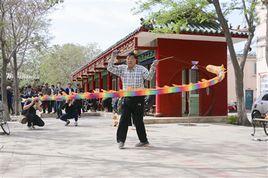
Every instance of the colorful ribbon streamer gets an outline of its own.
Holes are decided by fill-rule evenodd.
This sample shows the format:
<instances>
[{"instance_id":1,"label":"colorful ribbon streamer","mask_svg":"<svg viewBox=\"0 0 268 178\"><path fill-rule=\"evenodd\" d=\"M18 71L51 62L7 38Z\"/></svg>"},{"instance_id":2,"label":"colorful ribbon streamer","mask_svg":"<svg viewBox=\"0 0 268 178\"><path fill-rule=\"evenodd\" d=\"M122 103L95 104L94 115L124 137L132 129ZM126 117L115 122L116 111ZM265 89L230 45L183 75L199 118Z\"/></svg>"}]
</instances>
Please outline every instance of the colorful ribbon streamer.
<instances>
[{"instance_id":1,"label":"colorful ribbon streamer","mask_svg":"<svg viewBox=\"0 0 268 178\"><path fill-rule=\"evenodd\" d=\"M176 93L201 89L214 85L220 82L224 79L226 71L225 70L224 65L220 66L209 65L205 67L207 71L216 74L217 76L209 80L203 79L200 81L196 83L192 83L185 85L177 85L173 84L173 86L168 86L152 88L134 89L123 90L115 91L112 90L108 91L103 90L102 92L97 92L91 93L87 92L83 93L73 93L70 95L64 95L50 96L46 95L38 97L32 98L30 98L30 100L34 99L44 101L48 100L52 100L61 101L69 99L96 99L100 98L119 97L139 96L154 95L165 94Z\"/></svg>"}]
</instances>

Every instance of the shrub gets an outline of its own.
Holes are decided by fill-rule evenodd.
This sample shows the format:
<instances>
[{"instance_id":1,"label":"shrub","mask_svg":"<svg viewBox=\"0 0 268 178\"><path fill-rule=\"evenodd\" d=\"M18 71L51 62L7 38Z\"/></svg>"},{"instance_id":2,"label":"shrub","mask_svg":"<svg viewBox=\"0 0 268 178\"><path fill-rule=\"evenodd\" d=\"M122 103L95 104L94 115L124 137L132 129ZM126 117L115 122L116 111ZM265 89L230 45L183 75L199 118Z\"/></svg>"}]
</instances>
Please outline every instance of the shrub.
<instances>
[{"instance_id":1,"label":"shrub","mask_svg":"<svg viewBox=\"0 0 268 178\"><path fill-rule=\"evenodd\" d=\"M231 116L228 116L227 120L228 124L237 124L238 117L235 115Z\"/></svg>"}]
</instances>

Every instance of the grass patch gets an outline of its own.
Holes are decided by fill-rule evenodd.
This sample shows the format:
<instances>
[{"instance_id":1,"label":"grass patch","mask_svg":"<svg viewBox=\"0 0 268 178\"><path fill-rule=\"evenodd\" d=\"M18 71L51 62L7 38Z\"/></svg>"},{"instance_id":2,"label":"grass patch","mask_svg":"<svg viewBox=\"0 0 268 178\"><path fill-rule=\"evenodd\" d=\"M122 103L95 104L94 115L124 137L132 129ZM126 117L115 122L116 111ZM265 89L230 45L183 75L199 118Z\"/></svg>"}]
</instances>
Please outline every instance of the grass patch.
<instances>
[{"instance_id":1,"label":"grass patch","mask_svg":"<svg viewBox=\"0 0 268 178\"><path fill-rule=\"evenodd\" d=\"M228 124L237 124L238 117L235 115L231 116L228 116L227 121Z\"/></svg>"}]
</instances>

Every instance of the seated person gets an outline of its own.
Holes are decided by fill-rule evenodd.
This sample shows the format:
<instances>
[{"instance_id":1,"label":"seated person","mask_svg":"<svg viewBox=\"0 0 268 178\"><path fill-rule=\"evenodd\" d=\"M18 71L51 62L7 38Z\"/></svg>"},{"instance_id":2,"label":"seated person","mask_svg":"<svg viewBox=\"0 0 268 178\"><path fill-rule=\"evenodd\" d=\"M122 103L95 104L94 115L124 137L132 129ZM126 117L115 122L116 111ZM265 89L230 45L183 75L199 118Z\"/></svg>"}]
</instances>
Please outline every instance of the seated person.
<instances>
[{"instance_id":1,"label":"seated person","mask_svg":"<svg viewBox=\"0 0 268 178\"><path fill-rule=\"evenodd\" d=\"M26 116L25 117L21 122L22 124L27 123L27 126L34 129L35 128L34 126L36 125L40 127L43 127L45 124L43 120L36 114L36 112L37 108L41 113L42 109L40 105L40 103L38 99L39 98L34 98L36 99L28 100L26 101L23 107L22 115Z\"/></svg>"},{"instance_id":2,"label":"seated person","mask_svg":"<svg viewBox=\"0 0 268 178\"><path fill-rule=\"evenodd\" d=\"M70 123L69 119L70 119L74 118L75 120L75 124L73 125L78 126L78 114L79 104L73 99L67 99L65 105L64 104L65 111L66 113L61 116L60 119L66 122L65 126L69 125Z\"/></svg>"},{"instance_id":3,"label":"seated person","mask_svg":"<svg viewBox=\"0 0 268 178\"><path fill-rule=\"evenodd\" d=\"M105 111L112 112L113 109L112 104L112 98L106 98L102 100L102 105Z\"/></svg>"}]
</instances>

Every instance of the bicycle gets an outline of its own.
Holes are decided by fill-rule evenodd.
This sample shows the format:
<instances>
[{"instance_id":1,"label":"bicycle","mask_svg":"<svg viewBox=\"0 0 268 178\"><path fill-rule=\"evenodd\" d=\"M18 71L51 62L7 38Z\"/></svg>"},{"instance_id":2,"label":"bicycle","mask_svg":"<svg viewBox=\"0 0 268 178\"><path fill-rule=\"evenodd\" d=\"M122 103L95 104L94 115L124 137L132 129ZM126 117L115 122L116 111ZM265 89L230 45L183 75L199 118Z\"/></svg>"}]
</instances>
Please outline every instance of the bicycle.
<instances>
[{"instance_id":1,"label":"bicycle","mask_svg":"<svg viewBox=\"0 0 268 178\"><path fill-rule=\"evenodd\" d=\"M0 101L0 126L2 129L4 133L4 134L9 135L10 135L10 130L7 122L4 118L3 111L4 111L2 107L2 103Z\"/></svg>"}]
</instances>

